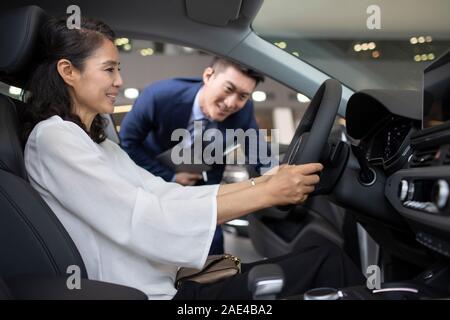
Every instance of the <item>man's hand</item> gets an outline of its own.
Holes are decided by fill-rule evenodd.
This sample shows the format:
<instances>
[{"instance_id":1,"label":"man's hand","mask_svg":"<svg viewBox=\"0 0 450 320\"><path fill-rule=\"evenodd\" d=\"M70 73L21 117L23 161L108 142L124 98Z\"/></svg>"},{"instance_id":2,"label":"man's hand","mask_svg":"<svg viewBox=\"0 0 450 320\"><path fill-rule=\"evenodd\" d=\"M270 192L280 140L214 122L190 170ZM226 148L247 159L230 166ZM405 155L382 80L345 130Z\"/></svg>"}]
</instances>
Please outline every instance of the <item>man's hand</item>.
<instances>
[{"instance_id":1,"label":"man's hand","mask_svg":"<svg viewBox=\"0 0 450 320\"><path fill-rule=\"evenodd\" d=\"M175 182L185 186L192 186L196 184L196 182L202 179L202 175L200 174L184 172L180 172L175 174Z\"/></svg>"}]
</instances>

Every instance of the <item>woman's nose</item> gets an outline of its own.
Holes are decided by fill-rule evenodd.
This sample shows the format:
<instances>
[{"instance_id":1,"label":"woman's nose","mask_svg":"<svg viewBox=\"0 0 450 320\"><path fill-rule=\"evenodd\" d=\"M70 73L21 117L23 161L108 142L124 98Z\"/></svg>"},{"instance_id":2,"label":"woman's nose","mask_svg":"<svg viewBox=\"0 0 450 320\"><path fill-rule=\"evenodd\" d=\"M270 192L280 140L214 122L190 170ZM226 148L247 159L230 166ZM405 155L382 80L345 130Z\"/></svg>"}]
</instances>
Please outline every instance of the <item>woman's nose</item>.
<instances>
[{"instance_id":1,"label":"woman's nose","mask_svg":"<svg viewBox=\"0 0 450 320\"><path fill-rule=\"evenodd\" d=\"M121 87L123 85L123 81L121 76L119 72L117 75L117 76L114 81L113 85L116 87Z\"/></svg>"}]
</instances>

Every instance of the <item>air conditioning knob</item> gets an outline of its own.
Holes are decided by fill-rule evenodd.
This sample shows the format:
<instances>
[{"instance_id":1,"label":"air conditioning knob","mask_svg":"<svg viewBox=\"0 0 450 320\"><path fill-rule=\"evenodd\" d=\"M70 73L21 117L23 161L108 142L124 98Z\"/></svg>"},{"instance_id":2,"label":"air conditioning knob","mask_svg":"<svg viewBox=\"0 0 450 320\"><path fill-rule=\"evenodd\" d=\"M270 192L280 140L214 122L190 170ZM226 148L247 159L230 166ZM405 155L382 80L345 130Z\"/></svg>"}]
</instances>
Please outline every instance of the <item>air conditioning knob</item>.
<instances>
[{"instance_id":1,"label":"air conditioning knob","mask_svg":"<svg viewBox=\"0 0 450 320\"><path fill-rule=\"evenodd\" d=\"M444 209L447 204L449 196L450 188L449 190L449 185L447 181L443 179L440 179L434 184L433 189L433 198L435 205L440 209Z\"/></svg>"}]
</instances>

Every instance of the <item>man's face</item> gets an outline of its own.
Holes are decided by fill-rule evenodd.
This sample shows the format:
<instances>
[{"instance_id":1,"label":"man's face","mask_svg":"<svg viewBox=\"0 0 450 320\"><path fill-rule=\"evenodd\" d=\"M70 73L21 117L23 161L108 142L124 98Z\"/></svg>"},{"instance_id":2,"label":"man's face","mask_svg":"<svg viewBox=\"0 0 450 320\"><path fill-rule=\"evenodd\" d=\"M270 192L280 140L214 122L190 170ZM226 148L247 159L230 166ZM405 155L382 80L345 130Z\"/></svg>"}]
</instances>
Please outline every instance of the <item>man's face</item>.
<instances>
[{"instance_id":1,"label":"man's face","mask_svg":"<svg viewBox=\"0 0 450 320\"><path fill-rule=\"evenodd\" d=\"M200 105L204 114L213 120L220 122L224 120L232 114L239 111L244 107L256 85L256 81L250 77L247 76L234 67L230 66L224 69L216 71L211 68L206 68L203 74L204 85L200 94Z\"/></svg>"}]
</instances>

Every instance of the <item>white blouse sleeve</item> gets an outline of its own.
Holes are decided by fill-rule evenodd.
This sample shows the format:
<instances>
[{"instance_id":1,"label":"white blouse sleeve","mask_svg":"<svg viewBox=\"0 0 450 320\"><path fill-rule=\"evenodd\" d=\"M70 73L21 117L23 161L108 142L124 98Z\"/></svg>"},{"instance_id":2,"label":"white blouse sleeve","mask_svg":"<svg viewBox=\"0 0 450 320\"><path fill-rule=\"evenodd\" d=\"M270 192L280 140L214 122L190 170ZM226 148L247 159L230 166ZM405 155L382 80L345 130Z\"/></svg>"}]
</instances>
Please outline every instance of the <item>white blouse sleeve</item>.
<instances>
[{"instance_id":1,"label":"white blouse sleeve","mask_svg":"<svg viewBox=\"0 0 450 320\"><path fill-rule=\"evenodd\" d=\"M207 197L212 194L217 195L220 185L184 186L174 182L167 182L160 177L155 176L148 171L135 164L125 151L112 141L107 141L113 148L117 149L115 154L120 158L120 161L133 165L132 170L135 170L141 179L145 189L161 197L167 197L167 199L189 199Z\"/></svg>"},{"instance_id":2,"label":"white blouse sleeve","mask_svg":"<svg viewBox=\"0 0 450 320\"><path fill-rule=\"evenodd\" d=\"M213 236L216 223L216 196L217 188L206 188L197 194L193 190L189 190L190 195L186 197L182 188L175 193L173 187L157 179L147 188L137 187L119 175L109 166L105 157L87 137L80 137L79 127L66 121L46 127L38 128L35 147L38 158L36 171L39 172L43 187L59 201L61 205L84 221L90 226L119 245L124 246L152 261L176 265L200 268L205 262Z\"/></svg>"}]
</instances>

